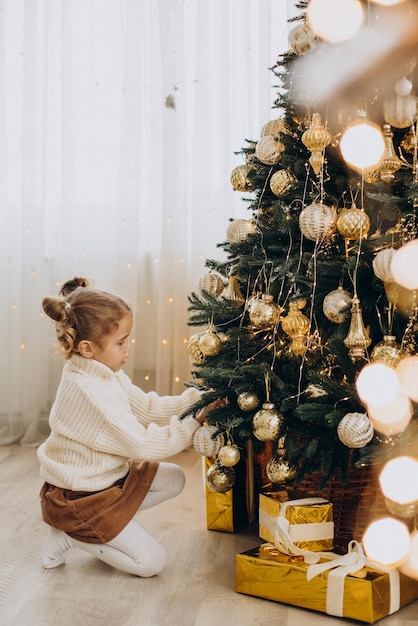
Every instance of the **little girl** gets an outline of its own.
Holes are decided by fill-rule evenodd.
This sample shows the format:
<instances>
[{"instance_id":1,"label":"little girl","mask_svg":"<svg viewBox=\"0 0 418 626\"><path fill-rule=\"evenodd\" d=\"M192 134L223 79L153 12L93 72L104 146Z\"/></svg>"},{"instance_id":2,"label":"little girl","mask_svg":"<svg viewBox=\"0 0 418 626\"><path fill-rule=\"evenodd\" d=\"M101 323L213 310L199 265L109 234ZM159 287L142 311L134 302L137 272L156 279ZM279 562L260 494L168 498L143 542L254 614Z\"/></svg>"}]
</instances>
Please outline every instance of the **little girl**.
<instances>
[{"instance_id":1,"label":"little girl","mask_svg":"<svg viewBox=\"0 0 418 626\"><path fill-rule=\"evenodd\" d=\"M42 551L42 563L45 568L54 568L64 563L64 555L70 548L78 547L116 568L141 577L150 577L160 572L166 563L166 554L161 545L133 518L136 513L178 495L184 487L184 475L180 466L160 461L179 452L191 445L194 432L202 425L210 406L182 420L177 417L200 398L200 392L192 388L185 390L181 395L160 397L154 392L146 393L132 383L122 369L128 357L132 317L131 307L116 295L90 288L86 279L75 278L62 286L59 298L47 297L42 302L44 312L55 321L58 340L67 359L50 416L51 434L38 450L43 484L40 495L43 520L50 526L47 540Z\"/></svg>"}]
</instances>

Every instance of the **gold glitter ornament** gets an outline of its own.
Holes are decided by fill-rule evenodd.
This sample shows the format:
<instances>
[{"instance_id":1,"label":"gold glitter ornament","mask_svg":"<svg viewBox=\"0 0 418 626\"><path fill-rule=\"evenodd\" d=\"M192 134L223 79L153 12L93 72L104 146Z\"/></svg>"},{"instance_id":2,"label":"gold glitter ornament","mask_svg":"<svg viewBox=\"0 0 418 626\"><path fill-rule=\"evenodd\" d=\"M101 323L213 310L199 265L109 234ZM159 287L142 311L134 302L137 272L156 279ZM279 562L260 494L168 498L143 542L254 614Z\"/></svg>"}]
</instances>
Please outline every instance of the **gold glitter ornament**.
<instances>
[{"instance_id":1,"label":"gold glitter ornament","mask_svg":"<svg viewBox=\"0 0 418 626\"><path fill-rule=\"evenodd\" d=\"M210 273L205 274L199 279L198 286L201 291L205 291L210 293L217 297L223 292L224 288L224 283L221 277L218 274Z\"/></svg>"},{"instance_id":2,"label":"gold glitter ornament","mask_svg":"<svg viewBox=\"0 0 418 626\"><path fill-rule=\"evenodd\" d=\"M249 412L256 409L260 403L258 396L254 393L250 391L240 393L237 398L237 404L240 409L245 412Z\"/></svg>"},{"instance_id":3,"label":"gold glitter ornament","mask_svg":"<svg viewBox=\"0 0 418 626\"><path fill-rule=\"evenodd\" d=\"M304 23L296 26L290 30L288 37L288 43L292 52L298 55L304 54L317 47L319 39L310 28L308 24Z\"/></svg>"},{"instance_id":4,"label":"gold glitter ornament","mask_svg":"<svg viewBox=\"0 0 418 626\"><path fill-rule=\"evenodd\" d=\"M240 165L233 169L231 174L230 181L232 186L236 191L243 192L249 192L254 189L253 185L251 181L248 177L248 175L252 169L250 165Z\"/></svg>"},{"instance_id":5,"label":"gold glitter ornament","mask_svg":"<svg viewBox=\"0 0 418 626\"><path fill-rule=\"evenodd\" d=\"M288 315L281 319L281 324L284 332L292 339L290 347L291 351L296 355L300 355L304 353L306 348L306 336L310 327L310 322L308 317L304 315L298 307L297 302L290 302Z\"/></svg>"},{"instance_id":6,"label":"gold glitter ornament","mask_svg":"<svg viewBox=\"0 0 418 626\"><path fill-rule=\"evenodd\" d=\"M371 341L365 328L362 317L362 312L359 299L355 296L352 300L351 313L351 318L350 327L347 335L343 342L349 351L349 355L353 361L355 360L364 358L367 347L370 345Z\"/></svg>"},{"instance_id":7,"label":"gold glitter ornament","mask_svg":"<svg viewBox=\"0 0 418 626\"><path fill-rule=\"evenodd\" d=\"M312 203L304 208L301 212L299 218L299 226L302 233L308 240L319 242L331 237L335 231L337 220L337 214L334 208L321 203Z\"/></svg>"},{"instance_id":8,"label":"gold glitter ornament","mask_svg":"<svg viewBox=\"0 0 418 626\"><path fill-rule=\"evenodd\" d=\"M241 243L247 239L251 235L256 233L257 229L255 225L251 220L239 219L234 219L230 224L227 229L227 233L226 234L228 242L233 243Z\"/></svg>"},{"instance_id":9,"label":"gold glitter ornament","mask_svg":"<svg viewBox=\"0 0 418 626\"><path fill-rule=\"evenodd\" d=\"M341 323L349 317L352 297L350 293L340 286L331 292L324 298L323 305L323 311L325 316L331 321L335 323Z\"/></svg>"},{"instance_id":10,"label":"gold glitter ornament","mask_svg":"<svg viewBox=\"0 0 418 626\"><path fill-rule=\"evenodd\" d=\"M382 362L389 366L394 367L398 364L402 357L401 350L401 346L396 341L396 337L392 335L385 335L382 341L375 345L370 356L371 361L376 362Z\"/></svg>"},{"instance_id":11,"label":"gold glitter ornament","mask_svg":"<svg viewBox=\"0 0 418 626\"><path fill-rule=\"evenodd\" d=\"M206 482L208 487L213 491L219 493L223 493L229 491L233 486L235 482L235 470L231 467L224 466L217 462L216 462L207 470L206 477Z\"/></svg>"},{"instance_id":12,"label":"gold glitter ornament","mask_svg":"<svg viewBox=\"0 0 418 626\"><path fill-rule=\"evenodd\" d=\"M237 446L228 440L228 443L222 447L219 451L217 456L220 463L225 466L230 467L237 465L240 459L240 452Z\"/></svg>"},{"instance_id":13,"label":"gold glitter ornament","mask_svg":"<svg viewBox=\"0 0 418 626\"><path fill-rule=\"evenodd\" d=\"M203 333L194 333L190 338L187 345L188 351L193 363L197 365L201 365L205 361L205 357L202 352L199 346L200 339Z\"/></svg>"},{"instance_id":14,"label":"gold glitter ornament","mask_svg":"<svg viewBox=\"0 0 418 626\"><path fill-rule=\"evenodd\" d=\"M278 448L276 454L272 456L266 465L266 472L267 476L272 483L283 486L293 482L295 480L298 468L296 464L291 464L287 458L287 452L284 446L284 437L280 437L278 444Z\"/></svg>"},{"instance_id":15,"label":"gold glitter ornament","mask_svg":"<svg viewBox=\"0 0 418 626\"><path fill-rule=\"evenodd\" d=\"M199 348L204 356L213 356L217 355L220 351L222 347L222 341L220 337L216 333L210 330L202 334L199 340Z\"/></svg>"},{"instance_id":16,"label":"gold glitter ornament","mask_svg":"<svg viewBox=\"0 0 418 626\"><path fill-rule=\"evenodd\" d=\"M345 415L337 426L337 433L340 440L344 445L350 448L363 448L371 441L374 435L374 428L367 414L354 412Z\"/></svg>"},{"instance_id":17,"label":"gold glitter ornament","mask_svg":"<svg viewBox=\"0 0 418 626\"><path fill-rule=\"evenodd\" d=\"M395 151L392 139L393 139L393 133L389 124L384 124L383 128L383 132L385 144L385 149L383 157L379 164L378 171L379 171L381 180L385 182L391 182L395 177L395 173L401 167L403 163L398 157Z\"/></svg>"},{"instance_id":18,"label":"gold glitter ornament","mask_svg":"<svg viewBox=\"0 0 418 626\"><path fill-rule=\"evenodd\" d=\"M259 330L267 330L273 328L278 321L282 309L274 302L272 294L262 294L261 298L256 298L252 299L249 309L249 317L252 324Z\"/></svg>"},{"instance_id":19,"label":"gold glitter ornament","mask_svg":"<svg viewBox=\"0 0 418 626\"><path fill-rule=\"evenodd\" d=\"M282 169L275 172L271 177L269 182L271 190L277 197L282 197L291 187L291 185L295 178L289 170L285 169Z\"/></svg>"},{"instance_id":20,"label":"gold glitter ornament","mask_svg":"<svg viewBox=\"0 0 418 626\"><path fill-rule=\"evenodd\" d=\"M225 444L225 437L221 433L214 437L214 435L219 429L215 426L204 423L203 426L196 431L193 436L192 445L197 452L203 456L210 457L216 457L219 451Z\"/></svg>"},{"instance_id":21,"label":"gold glitter ornament","mask_svg":"<svg viewBox=\"0 0 418 626\"><path fill-rule=\"evenodd\" d=\"M269 442L276 441L281 435L284 423L284 416L275 408L275 404L270 402L264 402L262 407L253 417L252 424L254 436L262 442Z\"/></svg>"},{"instance_id":22,"label":"gold glitter ornament","mask_svg":"<svg viewBox=\"0 0 418 626\"><path fill-rule=\"evenodd\" d=\"M315 173L317 176L319 174L322 168L323 160L323 152L331 141L332 137L328 130L323 126L321 116L317 113L313 113L312 120L310 127L303 133L301 138L302 142L312 153L309 162Z\"/></svg>"},{"instance_id":23,"label":"gold glitter ornament","mask_svg":"<svg viewBox=\"0 0 418 626\"><path fill-rule=\"evenodd\" d=\"M370 227L370 218L364 210L354 206L349 209L343 209L338 217L336 225L339 232L345 239L352 240L356 240L367 237Z\"/></svg>"},{"instance_id":24,"label":"gold glitter ornament","mask_svg":"<svg viewBox=\"0 0 418 626\"><path fill-rule=\"evenodd\" d=\"M257 157L263 164L268 165L273 165L277 164L280 160L282 154L283 148L283 144L280 143L277 138L272 135L265 135L261 137L257 144L255 152Z\"/></svg>"},{"instance_id":25,"label":"gold glitter ornament","mask_svg":"<svg viewBox=\"0 0 418 626\"><path fill-rule=\"evenodd\" d=\"M272 120L266 123L262 128L261 137L268 135L272 135L274 137L278 138L281 133L286 133L287 131L284 120L281 118L277 118L279 119Z\"/></svg>"}]
</instances>

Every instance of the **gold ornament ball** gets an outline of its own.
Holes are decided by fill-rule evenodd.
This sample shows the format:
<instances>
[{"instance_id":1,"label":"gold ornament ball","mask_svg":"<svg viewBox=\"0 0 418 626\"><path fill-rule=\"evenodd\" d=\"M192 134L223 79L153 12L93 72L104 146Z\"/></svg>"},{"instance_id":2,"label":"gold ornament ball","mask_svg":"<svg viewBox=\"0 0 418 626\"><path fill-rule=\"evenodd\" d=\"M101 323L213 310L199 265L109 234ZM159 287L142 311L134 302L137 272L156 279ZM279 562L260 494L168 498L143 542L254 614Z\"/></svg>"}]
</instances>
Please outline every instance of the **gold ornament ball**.
<instances>
[{"instance_id":1,"label":"gold ornament ball","mask_svg":"<svg viewBox=\"0 0 418 626\"><path fill-rule=\"evenodd\" d=\"M204 356L213 356L217 355L220 351L222 346L222 342L219 336L215 332L209 331L201 335L199 342L199 348Z\"/></svg>"},{"instance_id":2,"label":"gold ornament ball","mask_svg":"<svg viewBox=\"0 0 418 626\"><path fill-rule=\"evenodd\" d=\"M280 169L274 173L271 177L270 182L270 187L272 192L278 197L283 196L291 187L291 185L295 178L289 170L285 169Z\"/></svg>"},{"instance_id":3,"label":"gold ornament ball","mask_svg":"<svg viewBox=\"0 0 418 626\"><path fill-rule=\"evenodd\" d=\"M263 442L270 442L275 441L280 437L284 423L284 416L278 411L276 409L273 403L266 402L262 406L262 408L254 415L252 423L254 437Z\"/></svg>"},{"instance_id":4,"label":"gold ornament ball","mask_svg":"<svg viewBox=\"0 0 418 626\"><path fill-rule=\"evenodd\" d=\"M221 277L218 274L210 273L205 274L199 279L198 286L200 290L209 292L217 297L223 293L224 287L224 283Z\"/></svg>"},{"instance_id":5,"label":"gold ornament ball","mask_svg":"<svg viewBox=\"0 0 418 626\"><path fill-rule=\"evenodd\" d=\"M206 482L208 487L213 491L219 493L224 493L230 490L233 486L235 482L235 470L231 467L224 466L216 462L207 470L206 477Z\"/></svg>"},{"instance_id":6,"label":"gold ornament ball","mask_svg":"<svg viewBox=\"0 0 418 626\"><path fill-rule=\"evenodd\" d=\"M368 414L354 412L345 415L340 422L337 428L337 433L340 440L344 445L350 448L363 448L370 442L374 435L374 429L372 424L367 415Z\"/></svg>"},{"instance_id":7,"label":"gold ornament ball","mask_svg":"<svg viewBox=\"0 0 418 626\"><path fill-rule=\"evenodd\" d=\"M252 324L259 330L267 330L273 328L277 322L279 318L281 310L279 306L274 301L272 296L268 294L263 294L260 300L258 297L252 300L249 310L249 317Z\"/></svg>"},{"instance_id":8,"label":"gold ornament ball","mask_svg":"<svg viewBox=\"0 0 418 626\"><path fill-rule=\"evenodd\" d=\"M370 221L369 217L365 211L355 207L342 210L338 217L336 226L340 234L345 238L351 240L356 240L367 237L370 227Z\"/></svg>"},{"instance_id":9,"label":"gold ornament ball","mask_svg":"<svg viewBox=\"0 0 418 626\"><path fill-rule=\"evenodd\" d=\"M279 118L274 120L271 120L263 125L261 133L261 137L268 135L272 135L274 137L279 137L281 133L287 132L285 124L283 118Z\"/></svg>"},{"instance_id":10,"label":"gold ornament ball","mask_svg":"<svg viewBox=\"0 0 418 626\"><path fill-rule=\"evenodd\" d=\"M232 221L228 227L226 235L229 243L241 243L247 239L251 235L256 233L257 231L255 224L252 221L243 219L236 219Z\"/></svg>"},{"instance_id":11,"label":"gold ornament ball","mask_svg":"<svg viewBox=\"0 0 418 626\"><path fill-rule=\"evenodd\" d=\"M401 346L396 341L396 337L392 335L385 335L382 341L375 345L370 356L371 361L378 362L382 362L392 367L396 367L401 359Z\"/></svg>"},{"instance_id":12,"label":"gold ornament ball","mask_svg":"<svg viewBox=\"0 0 418 626\"><path fill-rule=\"evenodd\" d=\"M202 352L199 346L200 338L201 340L202 333L194 333L190 338L187 345L188 351L191 358L193 362L197 365L201 365L205 361L205 357Z\"/></svg>"},{"instance_id":13,"label":"gold ornament ball","mask_svg":"<svg viewBox=\"0 0 418 626\"><path fill-rule=\"evenodd\" d=\"M255 393L247 391L249 392L244 392L240 394L237 398L237 402L238 406L242 411L249 412L256 409L259 404L259 398Z\"/></svg>"},{"instance_id":14,"label":"gold ornament ball","mask_svg":"<svg viewBox=\"0 0 418 626\"><path fill-rule=\"evenodd\" d=\"M278 163L281 157L283 146L278 140L277 138L272 135L265 135L261 137L257 144L255 152L257 157L263 164L268 165L274 165Z\"/></svg>"},{"instance_id":15,"label":"gold ornament ball","mask_svg":"<svg viewBox=\"0 0 418 626\"><path fill-rule=\"evenodd\" d=\"M307 24L303 23L298 25L291 30L288 36L289 47L292 52L298 55L304 54L317 47L319 40Z\"/></svg>"},{"instance_id":16,"label":"gold ornament ball","mask_svg":"<svg viewBox=\"0 0 418 626\"><path fill-rule=\"evenodd\" d=\"M249 192L253 190L253 185L251 181L248 177L251 170L252 169L250 165L240 165L233 169L231 174L230 181L232 186L236 191L243 192Z\"/></svg>"},{"instance_id":17,"label":"gold ornament ball","mask_svg":"<svg viewBox=\"0 0 418 626\"><path fill-rule=\"evenodd\" d=\"M312 203L304 208L300 214L299 219L299 226L302 233L307 239L314 241L321 241L330 237L335 231L337 220L337 214L334 208L321 203Z\"/></svg>"},{"instance_id":18,"label":"gold ornament ball","mask_svg":"<svg viewBox=\"0 0 418 626\"><path fill-rule=\"evenodd\" d=\"M223 446L218 453L218 460L221 464L225 466L230 467L237 465L240 459L240 452L238 448L235 444L228 442L228 444Z\"/></svg>"},{"instance_id":19,"label":"gold ornament ball","mask_svg":"<svg viewBox=\"0 0 418 626\"><path fill-rule=\"evenodd\" d=\"M289 463L289 461L283 458L283 455L275 455L266 463L266 472L267 476L271 482L280 485L285 485L294 481L297 473L297 466Z\"/></svg>"},{"instance_id":20,"label":"gold ornament ball","mask_svg":"<svg viewBox=\"0 0 418 626\"><path fill-rule=\"evenodd\" d=\"M352 297L349 292L344 290L341 286L331 292L324 298L323 305L323 311L327 319L335 323L340 323L348 319L350 313Z\"/></svg>"}]
</instances>

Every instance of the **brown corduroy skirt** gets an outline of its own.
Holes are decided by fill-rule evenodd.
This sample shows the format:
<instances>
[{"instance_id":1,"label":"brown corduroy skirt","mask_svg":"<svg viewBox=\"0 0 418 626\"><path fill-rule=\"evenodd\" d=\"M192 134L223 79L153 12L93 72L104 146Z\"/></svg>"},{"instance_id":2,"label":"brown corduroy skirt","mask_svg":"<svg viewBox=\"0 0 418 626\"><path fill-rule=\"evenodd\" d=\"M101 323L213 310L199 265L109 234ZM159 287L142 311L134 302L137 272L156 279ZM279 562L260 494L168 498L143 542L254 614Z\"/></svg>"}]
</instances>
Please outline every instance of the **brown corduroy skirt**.
<instances>
[{"instance_id":1,"label":"brown corduroy skirt","mask_svg":"<svg viewBox=\"0 0 418 626\"><path fill-rule=\"evenodd\" d=\"M43 484L40 494L42 517L47 524L65 532L73 538L83 542L100 544L109 542L118 535L134 516L148 492L156 474L159 464L155 462L143 462L131 461L128 474L108 488L98 492L87 492L73 491L56 487L47 483Z\"/></svg>"}]
</instances>

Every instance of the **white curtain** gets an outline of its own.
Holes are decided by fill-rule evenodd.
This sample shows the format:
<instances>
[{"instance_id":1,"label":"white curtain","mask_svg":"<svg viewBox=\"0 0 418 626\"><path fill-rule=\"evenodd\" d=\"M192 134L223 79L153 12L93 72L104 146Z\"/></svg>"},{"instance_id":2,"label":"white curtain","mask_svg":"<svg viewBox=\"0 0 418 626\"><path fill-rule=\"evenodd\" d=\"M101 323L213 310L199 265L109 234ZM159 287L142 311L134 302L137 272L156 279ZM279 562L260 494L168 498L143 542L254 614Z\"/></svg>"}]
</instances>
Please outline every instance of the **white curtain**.
<instances>
[{"instance_id":1,"label":"white curtain","mask_svg":"<svg viewBox=\"0 0 418 626\"><path fill-rule=\"evenodd\" d=\"M0 274L1 286L0 443L20 442L36 446L46 433L48 415L63 364L51 321L42 314L41 301L45 295L56 295L62 282L77 275L93 279L97 288L116 292L133 304L135 312L133 344L126 370L136 384L163 394L180 393L189 377L190 364L186 344L192 330L187 327L187 297L205 271L204 259L220 256L215 244L224 240L229 217L248 216L241 194L233 191L229 180L232 169L243 161L236 153L244 144L244 138L257 139L263 124L278 115L272 108L277 80L269 69L287 47L288 17L296 12L291 1L275 0L0 0Z\"/></svg>"}]
</instances>

